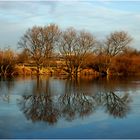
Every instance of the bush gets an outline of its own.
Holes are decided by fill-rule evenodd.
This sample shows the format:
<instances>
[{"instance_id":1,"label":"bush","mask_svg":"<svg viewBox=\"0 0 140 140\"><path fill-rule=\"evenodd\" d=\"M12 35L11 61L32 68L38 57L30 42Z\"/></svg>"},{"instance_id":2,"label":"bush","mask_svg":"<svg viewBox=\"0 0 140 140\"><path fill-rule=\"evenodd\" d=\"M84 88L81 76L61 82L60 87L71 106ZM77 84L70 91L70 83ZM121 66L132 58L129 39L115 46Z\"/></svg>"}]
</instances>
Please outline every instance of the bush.
<instances>
[{"instance_id":1,"label":"bush","mask_svg":"<svg viewBox=\"0 0 140 140\"><path fill-rule=\"evenodd\" d=\"M8 75L12 75L14 72L16 61L14 54L10 49L8 49L4 51L0 51L0 75L4 75L4 76Z\"/></svg>"}]
</instances>

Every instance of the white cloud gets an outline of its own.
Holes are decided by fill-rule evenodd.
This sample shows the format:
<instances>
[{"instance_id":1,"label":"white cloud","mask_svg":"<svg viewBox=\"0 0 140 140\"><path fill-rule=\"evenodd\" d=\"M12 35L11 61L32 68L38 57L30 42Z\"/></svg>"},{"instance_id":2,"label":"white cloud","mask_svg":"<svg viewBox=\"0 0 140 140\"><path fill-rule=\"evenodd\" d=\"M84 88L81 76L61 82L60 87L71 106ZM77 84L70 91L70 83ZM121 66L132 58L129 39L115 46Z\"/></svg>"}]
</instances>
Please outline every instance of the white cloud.
<instances>
[{"instance_id":1,"label":"white cloud","mask_svg":"<svg viewBox=\"0 0 140 140\"><path fill-rule=\"evenodd\" d=\"M89 31L94 33L97 37L101 38L106 35L115 30L125 30L132 35L135 39L134 47L135 46L140 43L139 39L140 29L139 31L140 17L140 13L130 9L129 10L119 9L112 7L112 3L111 1L107 1L101 0L99 2L95 1L96 2L90 1L71 1L67 0L69 1L49 1L37 2L33 1L27 2L0 2L0 26L1 28L0 37L7 34L12 35L14 31L15 38L14 41L19 38L18 34L23 34L26 29L33 26L34 25L45 25L53 22L59 25L61 26L59 27L65 28L70 26L74 26L76 28L81 29L85 29ZM0 39L1 44L5 41L4 39Z\"/></svg>"}]
</instances>

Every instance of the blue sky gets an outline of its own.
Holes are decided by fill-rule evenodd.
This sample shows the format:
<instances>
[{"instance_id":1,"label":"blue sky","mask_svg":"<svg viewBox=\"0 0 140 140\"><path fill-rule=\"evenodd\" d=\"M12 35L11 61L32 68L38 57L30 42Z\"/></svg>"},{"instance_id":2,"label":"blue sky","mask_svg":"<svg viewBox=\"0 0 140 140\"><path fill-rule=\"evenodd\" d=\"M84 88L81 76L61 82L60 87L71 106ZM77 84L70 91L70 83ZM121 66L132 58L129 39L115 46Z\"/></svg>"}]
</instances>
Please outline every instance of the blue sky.
<instances>
[{"instance_id":1,"label":"blue sky","mask_svg":"<svg viewBox=\"0 0 140 140\"><path fill-rule=\"evenodd\" d=\"M52 23L54 23L60 26L60 28L64 29L68 27L72 26L78 29L81 29L89 31L98 39L103 39L109 34L114 31L119 31L121 30L126 31L132 36L134 40L133 39L132 47L136 48L140 51L140 1L112 1L114 0L107 1L103 0L85 1L77 0L69 1L71 0L64 1L59 0L55 1L0 1L0 47L3 48L9 46L15 49L17 48L17 43L22 35L24 34L27 29L35 25L39 25L43 26Z\"/></svg>"}]
</instances>

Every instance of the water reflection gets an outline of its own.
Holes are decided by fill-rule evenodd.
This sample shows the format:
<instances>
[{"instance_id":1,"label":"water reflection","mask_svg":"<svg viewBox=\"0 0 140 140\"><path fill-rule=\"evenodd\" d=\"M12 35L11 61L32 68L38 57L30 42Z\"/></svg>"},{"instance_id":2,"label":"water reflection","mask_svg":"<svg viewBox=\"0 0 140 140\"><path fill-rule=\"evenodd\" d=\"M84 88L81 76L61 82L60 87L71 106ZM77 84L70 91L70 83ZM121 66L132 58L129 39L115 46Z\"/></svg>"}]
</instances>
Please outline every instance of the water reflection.
<instances>
[{"instance_id":1,"label":"water reflection","mask_svg":"<svg viewBox=\"0 0 140 140\"><path fill-rule=\"evenodd\" d=\"M80 118L86 117L92 114L97 110L102 107L109 115L111 115L116 118L121 118L125 117L130 110L129 104L131 100L129 94L121 94L111 91L86 92L86 87L85 87L79 83L79 81L70 80L66 80L65 83L64 89L62 94L54 94L51 89L51 85L48 79L44 84L41 79L37 78L37 81L33 84L32 89L32 93L24 94L18 102L21 111L25 114L26 118L33 121L34 122L39 121L43 121L47 122L51 125L55 124L58 120L62 118L68 121L71 121L75 119Z\"/></svg>"},{"instance_id":2,"label":"water reflection","mask_svg":"<svg viewBox=\"0 0 140 140\"><path fill-rule=\"evenodd\" d=\"M14 81L12 77L4 78L6 77L0 77L0 100L2 100L9 103L10 101L10 97L11 91L14 87L15 85Z\"/></svg>"},{"instance_id":3,"label":"water reflection","mask_svg":"<svg viewBox=\"0 0 140 140\"><path fill-rule=\"evenodd\" d=\"M38 121L46 121L50 124L52 124L56 123L59 115L59 111L56 104L55 103L52 95L49 91L49 82L47 79L45 86L42 82L42 81L38 76L35 84L33 84L32 91L31 95L23 95L21 101L20 99L18 103L20 106L20 108L23 112L27 118L27 119L31 119L33 122Z\"/></svg>"},{"instance_id":4,"label":"water reflection","mask_svg":"<svg viewBox=\"0 0 140 140\"><path fill-rule=\"evenodd\" d=\"M129 111L130 110L129 103L131 100L129 96L129 94L126 94L122 97L121 98L117 96L114 92L108 92L110 93L105 93L105 97L106 101L105 99L106 108L107 112L110 112L108 113L114 116L114 117L118 117L122 118L122 117L126 116L126 115Z\"/></svg>"}]
</instances>

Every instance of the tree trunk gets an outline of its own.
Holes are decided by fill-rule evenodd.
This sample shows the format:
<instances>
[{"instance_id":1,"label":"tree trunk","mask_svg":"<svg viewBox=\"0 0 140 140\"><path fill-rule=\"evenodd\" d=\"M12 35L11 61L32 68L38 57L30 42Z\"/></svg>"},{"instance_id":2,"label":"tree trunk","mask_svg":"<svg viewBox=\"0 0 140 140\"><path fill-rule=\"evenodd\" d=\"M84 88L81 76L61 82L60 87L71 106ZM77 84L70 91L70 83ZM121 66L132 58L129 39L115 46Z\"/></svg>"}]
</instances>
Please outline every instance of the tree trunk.
<instances>
[{"instance_id":1,"label":"tree trunk","mask_svg":"<svg viewBox=\"0 0 140 140\"><path fill-rule=\"evenodd\" d=\"M109 74L110 76L110 68L107 68L106 72L108 76Z\"/></svg>"},{"instance_id":2,"label":"tree trunk","mask_svg":"<svg viewBox=\"0 0 140 140\"><path fill-rule=\"evenodd\" d=\"M74 73L76 78L77 76L78 78L78 67L76 67Z\"/></svg>"},{"instance_id":3,"label":"tree trunk","mask_svg":"<svg viewBox=\"0 0 140 140\"><path fill-rule=\"evenodd\" d=\"M37 69L37 75L41 74L40 73L40 66L38 64Z\"/></svg>"}]
</instances>

